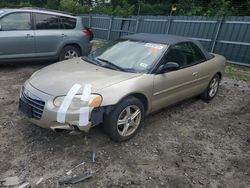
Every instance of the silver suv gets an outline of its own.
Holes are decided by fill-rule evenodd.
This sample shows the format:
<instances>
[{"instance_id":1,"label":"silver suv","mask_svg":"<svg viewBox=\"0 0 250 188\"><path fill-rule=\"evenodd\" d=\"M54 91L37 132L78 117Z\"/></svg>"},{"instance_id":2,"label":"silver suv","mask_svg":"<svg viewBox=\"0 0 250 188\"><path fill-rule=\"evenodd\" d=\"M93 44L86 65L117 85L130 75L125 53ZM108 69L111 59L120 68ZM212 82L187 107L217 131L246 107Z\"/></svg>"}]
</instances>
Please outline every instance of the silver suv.
<instances>
[{"instance_id":1,"label":"silver suv","mask_svg":"<svg viewBox=\"0 0 250 188\"><path fill-rule=\"evenodd\" d=\"M68 59L88 54L91 49L91 44L89 43L93 36L91 29L83 26L81 17L76 17L60 12L56 12L44 9L26 8L22 8L20 9L0 9L0 62L45 59L61 60Z\"/></svg>"}]
</instances>

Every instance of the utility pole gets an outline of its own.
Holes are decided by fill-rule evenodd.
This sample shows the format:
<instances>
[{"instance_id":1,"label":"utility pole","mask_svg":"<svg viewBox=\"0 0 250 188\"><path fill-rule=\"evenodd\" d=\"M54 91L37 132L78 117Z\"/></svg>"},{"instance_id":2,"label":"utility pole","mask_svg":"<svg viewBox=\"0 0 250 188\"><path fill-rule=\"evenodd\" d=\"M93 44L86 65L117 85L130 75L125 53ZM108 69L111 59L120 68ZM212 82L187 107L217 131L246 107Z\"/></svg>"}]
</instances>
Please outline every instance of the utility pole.
<instances>
[{"instance_id":1,"label":"utility pole","mask_svg":"<svg viewBox=\"0 0 250 188\"><path fill-rule=\"evenodd\" d=\"M140 10L141 6L140 0L138 0L138 7L137 16L141 15L140 14Z\"/></svg>"}]
</instances>

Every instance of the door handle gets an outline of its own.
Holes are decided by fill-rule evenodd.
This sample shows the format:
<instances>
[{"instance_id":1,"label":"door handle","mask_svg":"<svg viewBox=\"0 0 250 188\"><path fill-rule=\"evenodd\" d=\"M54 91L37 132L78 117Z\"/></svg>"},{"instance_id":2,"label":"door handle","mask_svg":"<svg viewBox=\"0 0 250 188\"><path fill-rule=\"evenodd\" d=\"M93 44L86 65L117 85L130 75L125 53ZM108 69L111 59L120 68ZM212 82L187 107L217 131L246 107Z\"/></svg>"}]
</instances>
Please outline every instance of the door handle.
<instances>
[{"instance_id":1,"label":"door handle","mask_svg":"<svg viewBox=\"0 0 250 188\"><path fill-rule=\"evenodd\" d=\"M198 74L198 72L193 72L192 74L193 76L197 76Z\"/></svg>"},{"instance_id":2,"label":"door handle","mask_svg":"<svg viewBox=\"0 0 250 188\"><path fill-rule=\"evenodd\" d=\"M62 34L61 35L62 37L66 37L68 35Z\"/></svg>"},{"instance_id":3,"label":"door handle","mask_svg":"<svg viewBox=\"0 0 250 188\"><path fill-rule=\"evenodd\" d=\"M26 34L25 38L33 38L33 35L29 34Z\"/></svg>"}]
</instances>

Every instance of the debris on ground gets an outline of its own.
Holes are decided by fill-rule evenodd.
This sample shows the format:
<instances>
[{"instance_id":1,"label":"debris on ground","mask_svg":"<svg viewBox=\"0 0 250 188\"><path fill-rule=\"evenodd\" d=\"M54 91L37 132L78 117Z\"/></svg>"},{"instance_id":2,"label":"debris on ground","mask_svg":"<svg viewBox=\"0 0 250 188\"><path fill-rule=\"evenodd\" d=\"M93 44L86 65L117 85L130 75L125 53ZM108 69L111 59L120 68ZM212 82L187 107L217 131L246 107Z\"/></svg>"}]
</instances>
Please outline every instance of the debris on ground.
<instances>
[{"instance_id":1,"label":"debris on ground","mask_svg":"<svg viewBox=\"0 0 250 188\"><path fill-rule=\"evenodd\" d=\"M86 172L82 174L71 178L68 178L63 180L59 180L59 185L68 184L74 184L85 180L93 177L93 173L91 172Z\"/></svg>"},{"instance_id":2,"label":"debris on ground","mask_svg":"<svg viewBox=\"0 0 250 188\"><path fill-rule=\"evenodd\" d=\"M94 150L92 153L92 162L94 163L96 159L96 154Z\"/></svg>"},{"instance_id":3,"label":"debris on ground","mask_svg":"<svg viewBox=\"0 0 250 188\"><path fill-rule=\"evenodd\" d=\"M36 185L38 185L42 182L44 178L42 176L36 183Z\"/></svg>"},{"instance_id":4,"label":"debris on ground","mask_svg":"<svg viewBox=\"0 0 250 188\"><path fill-rule=\"evenodd\" d=\"M18 188L26 188L29 184L30 183L26 182L22 184L17 187Z\"/></svg>"},{"instance_id":5,"label":"debris on ground","mask_svg":"<svg viewBox=\"0 0 250 188\"><path fill-rule=\"evenodd\" d=\"M2 181L2 184L5 186L12 186L19 185L21 183L19 177L15 176L11 177L4 178Z\"/></svg>"},{"instance_id":6,"label":"debris on ground","mask_svg":"<svg viewBox=\"0 0 250 188\"><path fill-rule=\"evenodd\" d=\"M83 162L79 164L70 170L66 172L67 175L71 175L73 173L73 169L74 170L80 166L85 164L85 162Z\"/></svg>"},{"instance_id":7,"label":"debris on ground","mask_svg":"<svg viewBox=\"0 0 250 188\"><path fill-rule=\"evenodd\" d=\"M85 134L84 141L85 139L85 144L88 145L89 143L88 144L88 139L86 135Z\"/></svg>"},{"instance_id":8,"label":"debris on ground","mask_svg":"<svg viewBox=\"0 0 250 188\"><path fill-rule=\"evenodd\" d=\"M73 130L68 133L73 136L76 135L81 135L82 133L83 132Z\"/></svg>"}]
</instances>

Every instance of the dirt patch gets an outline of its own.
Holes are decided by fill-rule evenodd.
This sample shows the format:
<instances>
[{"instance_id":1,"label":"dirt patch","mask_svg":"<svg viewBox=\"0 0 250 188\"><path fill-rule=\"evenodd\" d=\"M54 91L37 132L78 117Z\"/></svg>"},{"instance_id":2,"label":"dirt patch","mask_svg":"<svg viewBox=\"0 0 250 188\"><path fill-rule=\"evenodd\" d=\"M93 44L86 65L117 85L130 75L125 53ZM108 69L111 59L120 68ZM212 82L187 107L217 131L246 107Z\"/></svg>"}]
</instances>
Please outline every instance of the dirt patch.
<instances>
[{"instance_id":1,"label":"dirt patch","mask_svg":"<svg viewBox=\"0 0 250 188\"><path fill-rule=\"evenodd\" d=\"M66 172L84 161L85 164L74 170L73 175L90 170L95 172L94 178L72 186L73 187L206 187L250 187L250 83L228 78L223 79L219 93L210 103L206 103L199 99L191 99L147 117L139 134L129 141L124 143L114 143L104 134L101 127L92 129L88 136L82 135L72 136L65 132L57 133L35 126L28 122L22 114L18 112L18 100L20 88L26 79L35 71L47 64L41 63L35 65L31 63L11 66L0 66L0 152L0 179L12 176L18 176L21 181L28 181L32 186L42 177L44 178L39 187L56 187L58 181L61 176L66 176ZM94 150L96 154L96 163L92 162L91 154Z\"/></svg>"}]
</instances>

